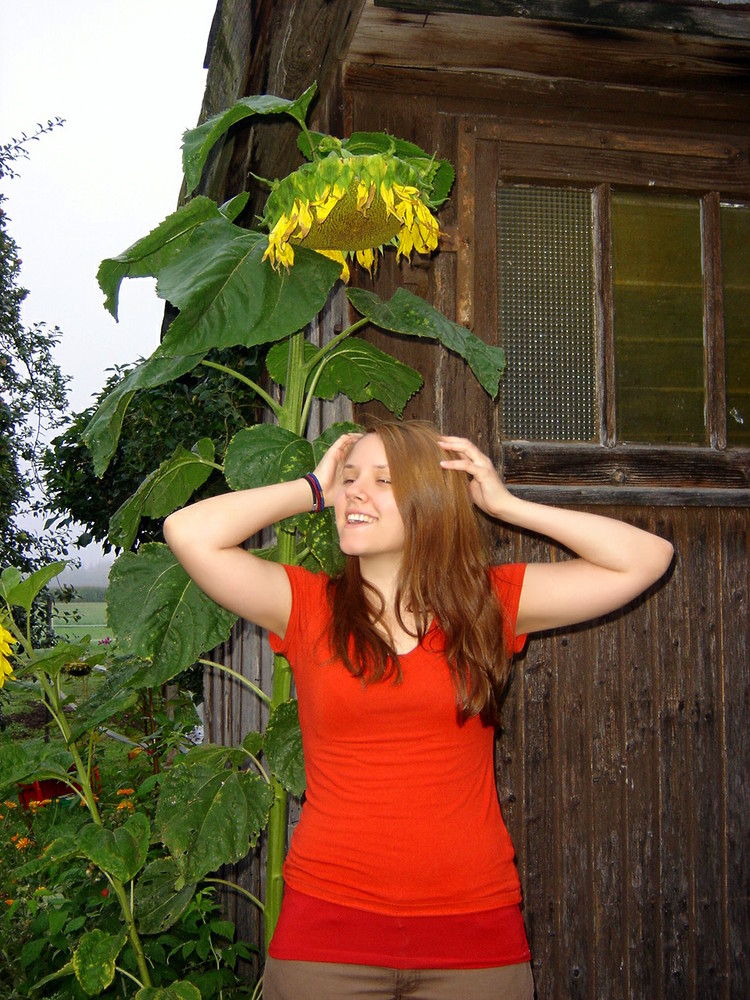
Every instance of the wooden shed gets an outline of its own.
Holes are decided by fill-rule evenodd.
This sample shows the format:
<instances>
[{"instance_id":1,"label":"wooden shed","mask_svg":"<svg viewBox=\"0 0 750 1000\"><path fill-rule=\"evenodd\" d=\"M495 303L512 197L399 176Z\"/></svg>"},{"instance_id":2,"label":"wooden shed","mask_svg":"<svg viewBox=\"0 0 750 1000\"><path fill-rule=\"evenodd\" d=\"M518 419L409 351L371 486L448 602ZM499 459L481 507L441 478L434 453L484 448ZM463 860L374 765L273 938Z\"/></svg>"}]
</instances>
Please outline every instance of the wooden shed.
<instances>
[{"instance_id":1,"label":"wooden shed","mask_svg":"<svg viewBox=\"0 0 750 1000\"><path fill-rule=\"evenodd\" d=\"M508 366L498 401L485 397L461 362L441 348L402 341L397 350L426 380L406 412L473 438L495 458L512 489L529 498L593 509L651 527L673 540L677 554L670 574L647 598L607 621L533 638L516 668L496 746L500 802L517 851L538 998L603 1000L750 997L750 513L750 2L683 0L607 2L567 0L222 0L215 18L204 117L253 92L295 97L316 79L321 91L311 122L322 131L387 130L452 160L458 179L441 216L441 252L408 265L387 254L372 285L384 298L403 285L507 352ZM245 188L249 172L279 177L299 163L294 127L244 127L231 134L205 182L207 193L222 200ZM207 727L213 740L239 740L256 721L256 709L240 688L222 678L207 679ZM562 555L544 540L496 528L497 559L554 559ZM269 669L258 635L238 629L224 655L256 679ZM347 300L338 292L315 333L324 339L340 328ZM247 933L252 918L235 900L235 917ZM238 874L250 886L259 867L248 862Z\"/></svg>"}]
</instances>

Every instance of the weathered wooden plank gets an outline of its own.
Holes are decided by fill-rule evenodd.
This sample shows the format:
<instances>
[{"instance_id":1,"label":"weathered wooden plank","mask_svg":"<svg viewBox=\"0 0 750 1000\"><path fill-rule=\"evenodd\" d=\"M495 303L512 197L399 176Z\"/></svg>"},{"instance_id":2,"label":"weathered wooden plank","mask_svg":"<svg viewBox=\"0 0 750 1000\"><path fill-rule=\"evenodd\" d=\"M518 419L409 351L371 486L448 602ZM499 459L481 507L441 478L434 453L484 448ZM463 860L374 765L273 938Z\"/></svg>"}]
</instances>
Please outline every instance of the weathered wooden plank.
<instances>
[{"instance_id":1,"label":"weathered wooden plank","mask_svg":"<svg viewBox=\"0 0 750 1000\"><path fill-rule=\"evenodd\" d=\"M587 444L531 442L514 442L504 444L504 468L508 482L521 485L565 485L627 488L652 486L659 489L686 487L698 489L750 489L750 449L719 450L686 446L659 447L646 445L622 445L610 448Z\"/></svg>"},{"instance_id":2,"label":"weathered wooden plank","mask_svg":"<svg viewBox=\"0 0 750 1000\"><path fill-rule=\"evenodd\" d=\"M474 329L474 280L476 200L475 154L476 140L476 125L472 118L458 122L456 197L458 206L457 221L458 236L456 277L457 281L457 322L470 329Z\"/></svg>"},{"instance_id":3,"label":"weathered wooden plank","mask_svg":"<svg viewBox=\"0 0 750 1000\"><path fill-rule=\"evenodd\" d=\"M559 21L567 24L620 29L631 28L661 32L682 32L700 35L745 39L750 38L750 4L728 0L715 0L710 4L695 0L620 0L616 3L602 2L581 3L576 0L547 0L543 3L517 0L374 0L376 7L393 8L432 18L439 12L469 15L524 18L546 21Z\"/></svg>"},{"instance_id":4,"label":"weathered wooden plank","mask_svg":"<svg viewBox=\"0 0 750 1000\"><path fill-rule=\"evenodd\" d=\"M679 568L670 583L670 596L663 618L666 639L659 662L660 711L659 716L659 757L658 780L660 792L659 837L661 903L662 910L663 994L666 1000L694 1000L694 992L689 981L689 961L688 946L690 885L695 862L694 844L687 835L694 807L694 787L690 765L690 747L688 727L689 711L688 697L693 685L693 652L688 622L692 606L689 591L690 574L696 570L688 560L691 551L687 517L683 512L675 511L673 525L675 543L680 557Z\"/></svg>"},{"instance_id":5,"label":"weathered wooden plank","mask_svg":"<svg viewBox=\"0 0 750 1000\"><path fill-rule=\"evenodd\" d=\"M722 600L721 631L723 662L717 665L723 685L722 705L726 751L725 762L725 796L718 808L724 812L725 835L724 842L726 873L717 893L726 899L726 926L723 952L724 972L728 979L728 996L736 998L750 996L750 964L748 960L748 943L750 939L750 846L748 835L748 818L750 814L750 728L747 723L750 718L750 592L750 526L746 512L722 510L720 517L723 544L720 564L716 567Z\"/></svg>"},{"instance_id":6,"label":"weathered wooden plank","mask_svg":"<svg viewBox=\"0 0 750 1000\"><path fill-rule=\"evenodd\" d=\"M606 182L625 185L642 185L650 179L658 182L660 190L699 192L715 187L718 180L721 194L743 196L748 189L748 160L747 149L711 158L685 156L672 158L668 153L659 153L605 149L594 151L581 148L541 144L523 140L503 142L503 179L541 180L545 179L595 185Z\"/></svg>"},{"instance_id":7,"label":"weathered wooden plank","mask_svg":"<svg viewBox=\"0 0 750 1000\"><path fill-rule=\"evenodd\" d=\"M750 84L737 87L730 95L715 87L688 89L580 80L562 77L544 78L523 73L435 72L430 70L393 68L384 63L378 65L350 62L345 66L344 81L347 88L378 91L383 94L420 93L438 98L440 110L446 113L465 114L468 101L476 117L499 117L541 125L559 123L656 129L677 133L696 133L699 122L701 134L747 137Z\"/></svg>"},{"instance_id":8,"label":"weathered wooden plank","mask_svg":"<svg viewBox=\"0 0 750 1000\"><path fill-rule=\"evenodd\" d=\"M693 843L696 861L692 883L689 917L692 929L690 944L691 979L695 981L696 996L706 1000L723 997L725 982L722 955L722 941L726 902L719 888L722 884L725 868L723 856L724 768L725 752L722 711L721 644L721 590L715 557L723 547L717 510L694 511L690 519L690 612L688 620L692 634L693 674L694 684L690 700L690 766L696 793L690 838ZM707 789L714 789L714 796L707 794Z\"/></svg>"},{"instance_id":9,"label":"weathered wooden plank","mask_svg":"<svg viewBox=\"0 0 750 1000\"><path fill-rule=\"evenodd\" d=\"M508 71L554 78L617 82L630 85L668 86L683 89L707 85L732 90L742 86L742 77L750 75L750 53L746 40L720 40L638 30L601 31L511 18L497 19L475 15L433 15L425 19L413 14L379 9L368 2L363 11L347 57L349 61L394 67L431 68L435 66L435 52L439 52L442 71L498 73Z\"/></svg>"},{"instance_id":10,"label":"weathered wooden plank","mask_svg":"<svg viewBox=\"0 0 750 1000\"><path fill-rule=\"evenodd\" d=\"M623 923L622 971L626 986L625 995L633 1000L640 997L659 998L661 989L660 950L661 911L659 903L658 854L658 751L656 735L660 695L658 684L658 660L663 654L664 633L660 627L659 613L660 601L657 595L642 603L637 609L619 618L617 656L622 676L622 710L624 718L624 742L625 792L623 809L624 843L623 904L620 912ZM664 534L669 534L657 521L656 530Z\"/></svg>"}]
</instances>

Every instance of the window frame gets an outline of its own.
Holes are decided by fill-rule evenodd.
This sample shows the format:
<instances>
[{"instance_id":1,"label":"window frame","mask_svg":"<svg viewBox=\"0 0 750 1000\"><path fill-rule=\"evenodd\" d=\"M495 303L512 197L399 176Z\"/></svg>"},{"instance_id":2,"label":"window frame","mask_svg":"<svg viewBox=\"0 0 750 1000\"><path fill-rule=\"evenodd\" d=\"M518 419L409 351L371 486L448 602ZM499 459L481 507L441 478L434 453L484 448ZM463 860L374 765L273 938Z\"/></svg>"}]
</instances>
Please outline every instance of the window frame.
<instances>
[{"instance_id":1,"label":"window frame","mask_svg":"<svg viewBox=\"0 0 750 1000\"><path fill-rule=\"evenodd\" d=\"M526 495L542 499L551 491L585 502L750 506L750 448L727 446L726 390L721 272L721 200L750 201L747 172L750 155L746 144L721 136L697 139L689 134L668 135L555 124L542 127L470 118L459 124L457 157L459 186L456 209L457 319L493 343L497 337L497 284L496 191L498 183L575 186L593 189L597 354L600 426L599 443L504 441L503 465L506 481ZM703 263L704 333L707 445L620 444L616 437L615 363L613 313L611 199L613 188L691 195L700 199ZM494 418L500 435L499 412Z\"/></svg>"}]
</instances>

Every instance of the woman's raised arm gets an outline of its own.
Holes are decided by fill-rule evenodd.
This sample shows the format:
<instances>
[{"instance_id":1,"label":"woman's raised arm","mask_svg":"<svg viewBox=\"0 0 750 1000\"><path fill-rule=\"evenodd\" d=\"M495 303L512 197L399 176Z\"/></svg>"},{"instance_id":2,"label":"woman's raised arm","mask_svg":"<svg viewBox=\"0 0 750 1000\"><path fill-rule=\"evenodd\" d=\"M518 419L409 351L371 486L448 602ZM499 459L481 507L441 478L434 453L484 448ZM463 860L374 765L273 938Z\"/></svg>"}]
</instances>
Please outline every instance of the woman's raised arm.
<instances>
[{"instance_id":1,"label":"woman's raised arm","mask_svg":"<svg viewBox=\"0 0 750 1000\"><path fill-rule=\"evenodd\" d=\"M171 550L190 576L205 593L219 604L264 628L284 636L291 609L291 591L286 573L281 565L258 557L243 548L244 542L258 531L287 517L313 510L313 497L310 485L304 478L293 481L224 494L195 503L169 515L164 524L164 537ZM331 499L336 488L341 458L346 452L353 436L345 434L331 446L315 470L327 504Z\"/></svg>"},{"instance_id":2,"label":"woman's raised arm","mask_svg":"<svg viewBox=\"0 0 750 1000\"><path fill-rule=\"evenodd\" d=\"M443 461L443 467L463 471L471 476L470 491L474 502L489 515L511 525L541 534L573 551L579 558L553 563L534 563L527 566L518 612L517 629L520 634L565 626L598 617L625 605L645 590L665 573L672 559L673 547L669 541L627 523L598 515L532 503L513 496L505 487L488 457L465 438L443 437L440 446L463 457Z\"/></svg>"}]
</instances>

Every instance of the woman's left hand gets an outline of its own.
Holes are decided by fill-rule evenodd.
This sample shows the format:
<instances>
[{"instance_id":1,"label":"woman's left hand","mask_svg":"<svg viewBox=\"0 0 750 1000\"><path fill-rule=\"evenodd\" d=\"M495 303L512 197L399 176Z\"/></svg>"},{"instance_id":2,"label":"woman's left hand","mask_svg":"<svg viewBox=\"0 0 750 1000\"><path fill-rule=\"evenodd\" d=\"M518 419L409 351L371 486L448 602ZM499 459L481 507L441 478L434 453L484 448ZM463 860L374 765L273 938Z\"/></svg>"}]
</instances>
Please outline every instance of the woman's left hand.
<instances>
[{"instance_id":1,"label":"woman's left hand","mask_svg":"<svg viewBox=\"0 0 750 1000\"><path fill-rule=\"evenodd\" d=\"M512 501L512 497L490 459L474 444L469 439L443 435L438 442L445 451L455 453L461 457L444 459L441 463L442 468L466 472L470 477L469 490L472 499L476 506L493 517L502 519L504 511Z\"/></svg>"}]
</instances>

